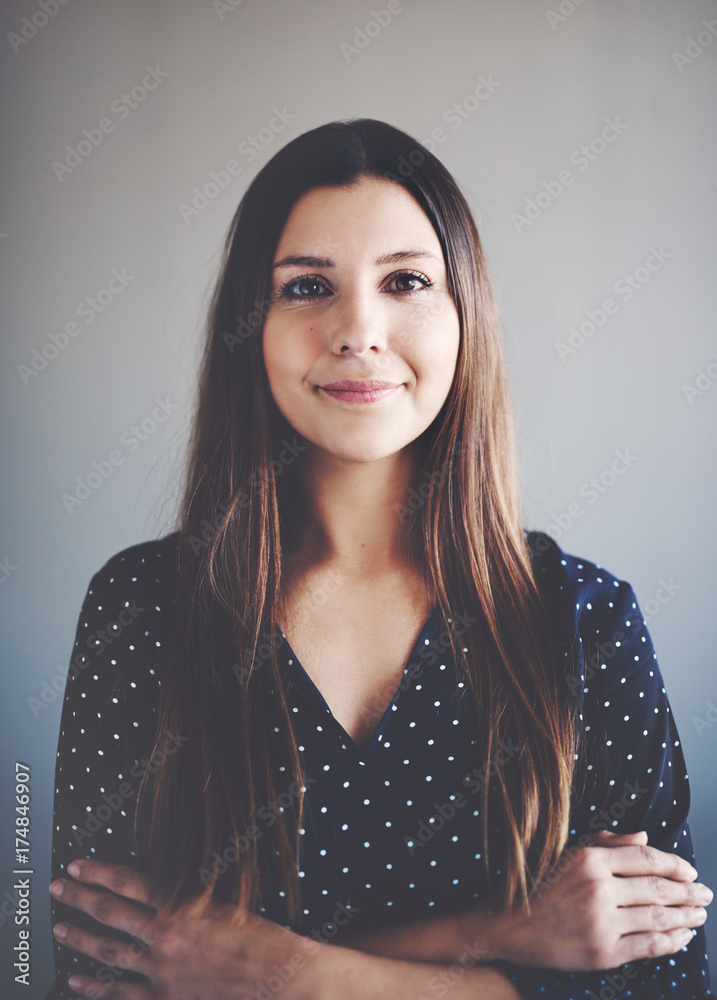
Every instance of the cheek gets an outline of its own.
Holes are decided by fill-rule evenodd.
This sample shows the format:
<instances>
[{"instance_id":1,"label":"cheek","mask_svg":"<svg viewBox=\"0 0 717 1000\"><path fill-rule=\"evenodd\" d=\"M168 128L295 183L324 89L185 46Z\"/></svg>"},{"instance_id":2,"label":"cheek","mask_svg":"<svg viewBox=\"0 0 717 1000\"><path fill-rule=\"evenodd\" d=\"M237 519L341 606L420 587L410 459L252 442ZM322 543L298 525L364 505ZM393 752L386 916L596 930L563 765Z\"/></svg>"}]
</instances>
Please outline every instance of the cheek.
<instances>
[{"instance_id":1,"label":"cheek","mask_svg":"<svg viewBox=\"0 0 717 1000\"><path fill-rule=\"evenodd\" d=\"M285 375L287 351L284 337L280 328L275 327L268 329L264 329L262 342L264 362L270 384L280 381Z\"/></svg>"},{"instance_id":2,"label":"cheek","mask_svg":"<svg viewBox=\"0 0 717 1000\"><path fill-rule=\"evenodd\" d=\"M421 352L420 358L416 358L416 369L419 381L433 397L446 396L454 380L459 348L459 338L458 333L452 330L446 330L445 335L435 339L427 350Z\"/></svg>"},{"instance_id":3,"label":"cheek","mask_svg":"<svg viewBox=\"0 0 717 1000\"><path fill-rule=\"evenodd\" d=\"M269 383L273 391L285 392L297 389L306 376L311 364L311 356L304 338L298 337L289 331L284 331L279 327L264 332L263 345L263 357Z\"/></svg>"}]
</instances>

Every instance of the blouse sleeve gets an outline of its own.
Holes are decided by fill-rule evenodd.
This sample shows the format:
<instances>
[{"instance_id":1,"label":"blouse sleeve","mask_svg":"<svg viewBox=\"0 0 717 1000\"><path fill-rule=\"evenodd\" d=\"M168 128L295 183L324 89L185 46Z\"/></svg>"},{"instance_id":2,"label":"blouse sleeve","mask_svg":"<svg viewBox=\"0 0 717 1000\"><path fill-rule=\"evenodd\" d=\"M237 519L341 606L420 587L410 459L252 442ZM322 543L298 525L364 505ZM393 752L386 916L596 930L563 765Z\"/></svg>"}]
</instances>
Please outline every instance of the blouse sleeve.
<instances>
[{"instance_id":1,"label":"blouse sleeve","mask_svg":"<svg viewBox=\"0 0 717 1000\"><path fill-rule=\"evenodd\" d=\"M576 595L573 610L578 647L578 676L568 673L565 680L580 697L587 749L583 749L586 780L572 809L569 845L586 842L586 836L602 828L621 833L647 831L649 844L695 864L687 817L690 801L689 785L681 744L652 643L631 585L593 564L564 555L563 563ZM711 996L704 927L700 926L689 943L678 952L655 959L639 959L611 970L573 973L501 962L496 963L525 1000L632 997L677 1000L698 1000Z\"/></svg>"},{"instance_id":2,"label":"blouse sleeve","mask_svg":"<svg viewBox=\"0 0 717 1000\"><path fill-rule=\"evenodd\" d=\"M145 762L137 754L145 746L151 750L153 712L146 682L154 680L151 647L155 638L153 611L133 556L118 552L91 580L79 616L62 708L55 774L51 870L52 880L67 876L66 867L72 860L87 857L134 867L133 832L133 809ZM66 981L73 974L95 976L105 985L115 981L146 981L134 973L112 968L61 944L53 937L55 980L45 1000L77 997ZM51 925L64 920L103 936L108 929L82 912L51 898Z\"/></svg>"}]
</instances>

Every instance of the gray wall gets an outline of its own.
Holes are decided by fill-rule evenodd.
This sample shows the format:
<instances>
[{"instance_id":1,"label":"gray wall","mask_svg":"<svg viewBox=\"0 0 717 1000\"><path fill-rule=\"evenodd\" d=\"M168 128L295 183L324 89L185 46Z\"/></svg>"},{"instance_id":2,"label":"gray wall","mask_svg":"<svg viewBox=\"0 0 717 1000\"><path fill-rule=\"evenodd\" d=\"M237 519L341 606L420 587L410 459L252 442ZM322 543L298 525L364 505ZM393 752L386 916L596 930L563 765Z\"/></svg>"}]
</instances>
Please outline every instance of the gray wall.
<instances>
[{"instance_id":1,"label":"gray wall","mask_svg":"<svg viewBox=\"0 0 717 1000\"><path fill-rule=\"evenodd\" d=\"M693 792L691 822L701 879L717 887L713 852L717 687L714 666L715 427L717 364L713 288L715 131L709 98L715 93L717 9L710 0L572 0L393 1L394 16L351 50L356 32L373 19L370 2L265 2L46 0L47 19L38 0L5 0L0 17L0 76L4 125L0 258L6 291L2 303L4 359L0 397L5 476L0 607L5 620L2 801L5 816L11 808L14 760L32 765L34 996L41 995L52 974L48 895L53 774L61 698L53 695L67 669L79 610L90 577L116 550L170 529L191 408L199 334L224 232L247 183L280 145L317 124L364 113L396 124L421 140L438 139L435 150L458 179L476 212L498 288L520 428L528 525L551 530L565 550L597 562L632 583L646 615L684 746ZM114 452L120 453L111 475L69 511L63 498ZM192 216L180 208L232 159L242 168ZM131 428L150 418L158 400L167 402L168 416L139 442ZM10 845L3 843L0 896L11 888ZM55 168L82 139L91 134L72 169ZM630 453L629 469L610 475L616 450ZM14 926L4 921L5 948L14 938ZM592 476L604 492L585 492ZM101 313L85 301L100 294ZM47 708L31 707L44 691Z\"/></svg>"}]
</instances>

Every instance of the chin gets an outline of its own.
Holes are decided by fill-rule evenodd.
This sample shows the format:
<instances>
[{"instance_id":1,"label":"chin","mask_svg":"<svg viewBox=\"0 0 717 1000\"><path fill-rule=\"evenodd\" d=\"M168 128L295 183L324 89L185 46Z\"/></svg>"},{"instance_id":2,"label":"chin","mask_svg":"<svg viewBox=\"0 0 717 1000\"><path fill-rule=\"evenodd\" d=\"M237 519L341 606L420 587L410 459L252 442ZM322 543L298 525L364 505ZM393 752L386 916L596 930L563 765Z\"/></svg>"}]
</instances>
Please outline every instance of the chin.
<instances>
[{"instance_id":1,"label":"chin","mask_svg":"<svg viewBox=\"0 0 717 1000\"><path fill-rule=\"evenodd\" d=\"M321 442L316 446L326 453L342 460L363 463L379 461L401 450L409 442L401 442L381 441L374 438L361 441L349 442L345 439L334 442Z\"/></svg>"}]
</instances>

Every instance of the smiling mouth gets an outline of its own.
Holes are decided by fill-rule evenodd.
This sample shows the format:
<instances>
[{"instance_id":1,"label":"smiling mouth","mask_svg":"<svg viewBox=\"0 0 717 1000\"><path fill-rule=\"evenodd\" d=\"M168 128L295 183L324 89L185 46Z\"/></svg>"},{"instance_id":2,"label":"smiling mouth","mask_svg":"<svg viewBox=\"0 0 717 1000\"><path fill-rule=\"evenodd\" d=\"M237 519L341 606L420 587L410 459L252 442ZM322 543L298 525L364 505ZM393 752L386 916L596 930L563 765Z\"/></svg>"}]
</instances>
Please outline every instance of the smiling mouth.
<instances>
[{"instance_id":1,"label":"smiling mouth","mask_svg":"<svg viewBox=\"0 0 717 1000\"><path fill-rule=\"evenodd\" d=\"M360 381L352 380L339 380L318 387L328 396L345 403L368 403L377 401L393 393L400 387L401 383L391 383L383 381L371 380Z\"/></svg>"}]
</instances>

